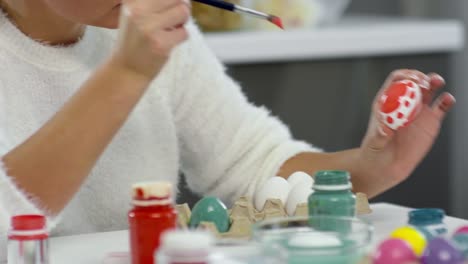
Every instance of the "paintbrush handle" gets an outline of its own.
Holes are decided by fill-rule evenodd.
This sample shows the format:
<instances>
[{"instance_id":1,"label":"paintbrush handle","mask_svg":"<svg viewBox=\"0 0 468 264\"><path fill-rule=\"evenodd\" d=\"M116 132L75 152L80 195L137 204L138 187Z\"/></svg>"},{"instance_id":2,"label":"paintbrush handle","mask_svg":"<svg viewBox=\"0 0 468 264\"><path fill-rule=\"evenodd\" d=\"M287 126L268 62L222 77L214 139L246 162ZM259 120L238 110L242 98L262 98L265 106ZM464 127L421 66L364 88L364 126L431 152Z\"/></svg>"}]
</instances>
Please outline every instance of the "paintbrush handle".
<instances>
[{"instance_id":1,"label":"paintbrush handle","mask_svg":"<svg viewBox=\"0 0 468 264\"><path fill-rule=\"evenodd\" d=\"M231 3L226 2L217 0L193 0L193 1L205 4L223 9L230 11L235 11L235 5Z\"/></svg>"},{"instance_id":2,"label":"paintbrush handle","mask_svg":"<svg viewBox=\"0 0 468 264\"><path fill-rule=\"evenodd\" d=\"M279 27L283 29L282 23L280 18L276 16L271 15L251 9L240 6L227 2L225 2L221 0L192 0L203 4L204 4L212 6L233 12L242 13L257 17L258 18L266 19L267 20Z\"/></svg>"}]
</instances>

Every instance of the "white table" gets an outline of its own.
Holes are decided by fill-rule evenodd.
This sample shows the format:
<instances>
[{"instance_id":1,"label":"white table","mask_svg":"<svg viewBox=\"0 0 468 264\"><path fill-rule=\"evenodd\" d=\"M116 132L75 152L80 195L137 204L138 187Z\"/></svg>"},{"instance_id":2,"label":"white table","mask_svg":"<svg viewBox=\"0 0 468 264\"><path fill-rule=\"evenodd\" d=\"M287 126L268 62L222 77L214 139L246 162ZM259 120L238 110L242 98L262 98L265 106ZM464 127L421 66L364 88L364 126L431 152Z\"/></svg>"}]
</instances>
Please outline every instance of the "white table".
<instances>
[{"instance_id":1,"label":"white table","mask_svg":"<svg viewBox=\"0 0 468 264\"><path fill-rule=\"evenodd\" d=\"M452 52L461 50L464 45L464 27L461 22L454 20L417 20L405 18L373 17L357 16L359 17L345 17L337 25L307 29L267 31L248 31L213 33L206 34L206 41L219 59L228 64L240 64L278 62L324 59L362 57L393 55L430 53L437 52Z\"/></svg>"},{"instance_id":2,"label":"white table","mask_svg":"<svg viewBox=\"0 0 468 264\"><path fill-rule=\"evenodd\" d=\"M55 237L51 239L51 263L83 264L100 264L108 252L128 252L128 231L120 231L99 233L80 235L61 237ZM405 225L407 220L407 214L410 209L403 207L384 203L372 204L373 214L362 217L374 224L375 230L373 246L389 235L391 231L398 227ZM468 221L452 217L448 217L444 220L448 226L449 232L453 232L457 228L463 225L468 225Z\"/></svg>"}]
</instances>

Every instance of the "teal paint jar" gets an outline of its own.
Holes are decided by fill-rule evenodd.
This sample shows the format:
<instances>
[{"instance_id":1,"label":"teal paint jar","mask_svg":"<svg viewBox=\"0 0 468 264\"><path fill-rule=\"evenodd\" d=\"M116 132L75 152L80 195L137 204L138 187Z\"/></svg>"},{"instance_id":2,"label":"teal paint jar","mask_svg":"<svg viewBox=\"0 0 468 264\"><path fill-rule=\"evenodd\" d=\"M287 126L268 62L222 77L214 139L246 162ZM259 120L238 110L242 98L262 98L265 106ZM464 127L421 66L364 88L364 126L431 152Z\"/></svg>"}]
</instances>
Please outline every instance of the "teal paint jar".
<instances>
[{"instance_id":1,"label":"teal paint jar","mask_svg":"<svg viewBox=\"0 0 468 264\"><path fill-rule=\"evenodd\" d=\"M447 234L447 227L443 220L445 216L444 210L435 208L424 208L422 209L417 209L413 210L408 213L408 224L416 228L422 232L426 237L428 241L436 237L443 236Z\"/></svg>"},{"instance_id":2,"label":"teal paint jar","mask_svg":"<svg viewBox=\"0 0 468 264\"><path fill-rule=\"evenodd\" d=\"M350 179L350 174L345 171L318 171L315 176L315 183L313 187L314 191L309 197L308 202L309 216L311 217L321 215L328 216L354 217L355 215L356 200L355 195L351 192L352 186ZM337 222L333 221L322 222L318 221L311 221L311 225L315 228L326 231L334 231L345 232L349 231L350 226Z\"/></svg>"}]
</instances>

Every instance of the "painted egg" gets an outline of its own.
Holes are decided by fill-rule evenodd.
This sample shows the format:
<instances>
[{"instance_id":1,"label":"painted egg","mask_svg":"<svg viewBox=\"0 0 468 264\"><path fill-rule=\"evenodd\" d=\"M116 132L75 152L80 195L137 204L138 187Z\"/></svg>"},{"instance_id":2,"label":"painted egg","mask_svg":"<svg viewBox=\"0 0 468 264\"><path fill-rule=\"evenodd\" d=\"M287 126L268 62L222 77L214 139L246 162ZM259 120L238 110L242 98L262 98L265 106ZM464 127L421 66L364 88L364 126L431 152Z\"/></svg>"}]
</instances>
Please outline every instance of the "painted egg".
<instances>
[{"instance_id":1,"label":"painted egg","mask_svg":"<svg viewBox=\"0 0 468 264\"><path fill-rule=\"evenodd\" d=\"M390 237L393 238L400 239L406 241L410 246L413 251L417 256L421 256L427 244L427 241L424 235L417 229L413 227L406 226L397 229L392 233Z\"/></svg>"},{"instance_id":2,"label":"painted egg","mask_svg":"<svg viewBox=\"0 0 468 264\"><path fill-rule=\"evenodd\" d=\"M459 228L455 231L454 235L455 234L463 233L468 234L468 226L463 226Z\"/></svg>"},{"instance_id":3,"label":"painted egg","mask_svg":"<svg viewBox=\"0 0 468 264\"><path fill-rule=\"evenodd\" d=\"M380 104L380 113L383 121L390 129L396 130L399 128L407 126L415 118L422 108L422 93L420 87L414 82L407 80L394 82L381 96L379 100Z\"/></svg>"},{"instance_id":4,"label":"painted egg","mask_svg":"<svg viewBox=\"0 0 468 264\"><path fill-rule=\"evenodd\" d=\"M312 187L306 184L297 184L290 190L286 204L286 210L289 216L293 216L295 213L297 205L308 202L308 198L311 193L313 192Z\"/></svg>"},{"instance_id":5,"label":"painted egg","mask_svg":"<svg viewBox=\"0 0 468 264\"><path fill-rule=\"evenodd\" d=\"M418 258L413 251L410 245L404 240L398 239L392 238L394 239L389 239L382 242L378 247L372 258L372 264L404 264L417 261Z\"/></svg>"},{"instance_id":6,"label":"painted egg","mask_svg":"<svg viewBox=\"0 0 468 264\"><path fill-rule=\"evenodd\" d=\"M288 181L281 177L272 177L266 181L262 188L258 190L255 196L255 206L257 210L262 211L266 201L269 199L278 199L282 201L283 205L287 204L286 203L290 188Z\"/></svg>"},{"instance_id":7,"label":"painted egg","mask_svg":"<svg viewBox=\"0 0 468 264\"><path fill-rule=\"evenodd\" d=\"M461 251L461 252L464 257L464 258L468 260L468 233L457 233L452 237L452 241L458 250Z\"/></svg>"},{"instance_id":8,"label":"painted egg","mask_svg":"<svg viewBox=\"0 0 468 264\"><path fill-rule=\"evenodd\" d=\"M424 264L461 264L463 261L463 256L452 243L443 238L435 238L431 240L420 261Z\"/></svg>"},{"instance_id":9,"label":"painted egg","mask_svg":"<svg viewBox=\"0 0 468 264\"><path fill-rule=\"evenodd\" d=\"M203 198L196 203L192 210L189 226L195 229L202 222L210 222L214 223L220 233L226 232L229 230L230 222L228 212L226 206L218 198L209 196Z\"/></svg>"},{"instance_id":10,"label":"painted egg","mask_svg":"<svg viewBox=\"0 0 468 264\"><path fill-rule=\"evenodd\" d=\"M290 176L287 180L289 184L291 189L295 187L298 183L306 185L310 187L314 184L314 181L312 177L308 174L304 172L300 171L296 172L295 172L292 174Z\"/></svg>"}]
</instances>

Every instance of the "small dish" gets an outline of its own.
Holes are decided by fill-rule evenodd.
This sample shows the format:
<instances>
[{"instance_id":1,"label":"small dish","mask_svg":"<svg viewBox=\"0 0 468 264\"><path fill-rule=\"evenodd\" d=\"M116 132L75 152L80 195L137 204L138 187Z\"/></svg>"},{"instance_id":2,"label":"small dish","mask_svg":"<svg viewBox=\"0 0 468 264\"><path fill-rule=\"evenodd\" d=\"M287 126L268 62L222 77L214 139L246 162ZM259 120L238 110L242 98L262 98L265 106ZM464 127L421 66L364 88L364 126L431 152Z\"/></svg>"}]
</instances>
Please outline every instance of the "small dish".
<instances>
[{"instance_id":1,"label":"small dish","mask_svg":"<svg viewBox=\"0 0 468 264\"><path fill-rule=\"evenodd\" d=\"M311 264L309 263L332 264L352 264L359 263L365 256L368 252L373 232L373 226L361 219L348 217L318 216L307 217L277 218L260 222L254 225L253 230L253 237L261 246L262 255L271 260L264 263ZM323 225L323 223L333 223L333 225Z\"/></svg>"}]
</instances>

